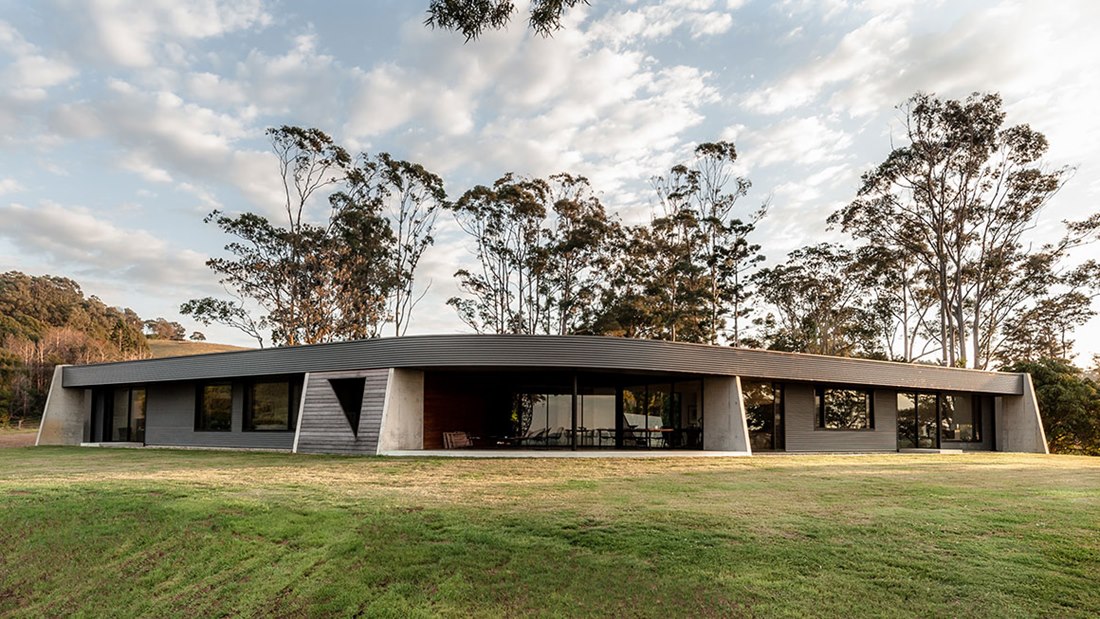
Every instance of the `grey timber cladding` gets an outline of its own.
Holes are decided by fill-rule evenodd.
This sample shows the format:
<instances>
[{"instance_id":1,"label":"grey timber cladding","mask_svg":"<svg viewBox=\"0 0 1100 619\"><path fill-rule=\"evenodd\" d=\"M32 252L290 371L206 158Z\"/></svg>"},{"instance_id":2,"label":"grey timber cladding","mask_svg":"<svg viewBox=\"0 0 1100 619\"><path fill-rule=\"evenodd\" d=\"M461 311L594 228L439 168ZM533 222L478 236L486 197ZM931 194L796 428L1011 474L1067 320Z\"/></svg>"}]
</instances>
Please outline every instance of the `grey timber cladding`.
<instances>
[{"instance_id":1,"label":"grey timber cladding","mask_svg":"<svg viewBox=\"0 0 1100 619\"><path fill-rule=\"evenodd\" d=\"M298 451L308 453L376 454L389 373L388 369L377 370L317 373L310 374L302 407ZM357 437L352 431L334 391L330 386L329 378L366 377Z\"/></svg>"},{"instance_id":2,"label":"grey timber cladding","mask_svg":"<svg viewBox=\"0 0 1100 619\"><path fill-rule=\"evenodd\" d=\"M784 389L784 415L786 446L788 452L806 451L823 452L837 452L896 451L897 445L896 421L897 399L896 392L891 390L874 390L874 430L829 430L817 428L817 413L814 396L814 386L807 384L785 384Z\"/></svg>"},{"instance_id":3,"label":"grey timber cladding","mask_svg":"<svg viewBox=\"0 0 1100 619\"><path fill-rule=\"evenodd\" d=\"M494 367L560 368L586 370L611 370L737 376L786 381L806 381L1019 395L1022 391L1021 375L908 364L636 339L590 336L470 335L439 335L392 338L93 365L66 367L63 371L63 385L68 387L234 377L267 374L279 374L383 368Z\"/></svg>"},{"instance_id":4,"label":"grey timber cladding","mask_svg":"<svg viewBox=\"0 0 1100 619\"><path fill-rule=\"evenodd\" d=\"M195 407L196 385L192 383L166 383L147 386L146 444L164 446L221 447L266 449L291 449L294 432L242 432L244 387L236 383L233 388L231 431L195 431Z\"/></svg>"}]
</instances>

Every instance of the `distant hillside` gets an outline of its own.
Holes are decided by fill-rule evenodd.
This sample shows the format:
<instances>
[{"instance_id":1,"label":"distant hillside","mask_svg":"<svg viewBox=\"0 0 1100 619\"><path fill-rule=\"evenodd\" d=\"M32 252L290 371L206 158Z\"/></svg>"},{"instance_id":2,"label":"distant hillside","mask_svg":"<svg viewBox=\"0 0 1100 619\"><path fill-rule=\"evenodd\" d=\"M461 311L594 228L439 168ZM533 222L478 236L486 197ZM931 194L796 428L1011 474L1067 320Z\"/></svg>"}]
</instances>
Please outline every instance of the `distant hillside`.
<instances>
[{"instance_id":1,"label":"distant hillside","mask_svg":"<svg viewBox=\"0 0 1100 619\"><path fill-rule=\"evenodd\" d=\"M182 341L148 339L147 343L152 358L175 357L211 353L249 350L249 348L223 344L204 342Z\"/></svg>"}]
</instances>

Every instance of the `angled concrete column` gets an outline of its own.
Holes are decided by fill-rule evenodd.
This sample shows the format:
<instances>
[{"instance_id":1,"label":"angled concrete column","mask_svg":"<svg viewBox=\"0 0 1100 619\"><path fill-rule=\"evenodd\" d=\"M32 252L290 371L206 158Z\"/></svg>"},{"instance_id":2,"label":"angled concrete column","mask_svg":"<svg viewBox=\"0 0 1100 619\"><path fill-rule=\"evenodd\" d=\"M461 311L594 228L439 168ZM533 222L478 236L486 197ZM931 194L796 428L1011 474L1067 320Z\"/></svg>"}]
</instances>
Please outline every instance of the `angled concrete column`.
<instances>
[{"instance_id":1,"label":"angled concrete column","mask_svg":"<svg viewBox=\"0 0 1100 619\"><path fill-rule=\"evenodd\" d=\"M1002 396L995 407L997 440L996 441L997 449L1004 452L1049 453L1043 426L1031 376L1022 373L1023 394L1018 396Z\"/></svg>"},{"instance_id":2,"label":"angled concrete column","mask_svg":"<svg viewBox=\"0 0 1100 619\"><path fill-rule=\"evenodd\" d=\"M748 436L747 424L739 377L707 377L703 382L704 450L751 452Z\"/></svg>"},{"instance_id":3,"label":"angled concrete column","mask_svg":"<svg viewBox=\"0 0 1100 619\"><path fill-rule=\"evenodd\" d=\"M377 451L379 454L396 450L423 450L424 406L424 371L396 368L390 370L387 390L383 411Z\"/></svg>"},{"instance_id":4,"label":"angled concrete column","mask_svg":"<svg viewBox=\"0 0 1100 619\"><path fill-rule=\"evenodd\" d=\"M57 365L55 369L36 440L36 445L80 445L84 440L91 404L91 399L84 389L67 389L62 386L63 368L67 366Z\"/></svg>"}]
</instances>

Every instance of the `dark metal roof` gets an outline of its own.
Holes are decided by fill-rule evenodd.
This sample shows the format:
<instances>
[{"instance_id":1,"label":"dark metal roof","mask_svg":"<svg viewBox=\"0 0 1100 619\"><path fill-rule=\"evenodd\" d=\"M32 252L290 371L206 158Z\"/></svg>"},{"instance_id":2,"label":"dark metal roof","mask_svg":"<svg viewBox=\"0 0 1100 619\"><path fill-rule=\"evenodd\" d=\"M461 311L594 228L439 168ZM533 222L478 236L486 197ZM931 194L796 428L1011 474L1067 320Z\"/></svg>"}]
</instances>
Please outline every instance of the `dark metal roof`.
<instances>
[{"instance_id":1,"label":"dark metal roof","mask_svg":"<svg viewBox=\"0 0 1100 619\"><path fill-rule=\"evenodd\" d=\"M433 335L378 339L67 367L63 371L63 386L70 387L141 383L391 367L428 368L512 367L521 368L565 368L737 376L785 381L810 381L859 385L1012 394L1022 394L1022 375L899 363L660 341L589 336L479 335Z\"/></svg>"}]
</instances>

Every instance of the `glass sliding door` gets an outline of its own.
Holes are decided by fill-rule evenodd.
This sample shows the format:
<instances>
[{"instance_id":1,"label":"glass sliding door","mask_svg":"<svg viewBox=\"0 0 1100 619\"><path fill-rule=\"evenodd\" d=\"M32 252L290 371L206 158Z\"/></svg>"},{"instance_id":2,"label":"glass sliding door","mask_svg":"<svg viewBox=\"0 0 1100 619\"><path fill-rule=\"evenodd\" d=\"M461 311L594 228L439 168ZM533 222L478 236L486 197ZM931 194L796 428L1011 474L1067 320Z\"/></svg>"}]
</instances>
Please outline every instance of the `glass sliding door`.
<instances>
[{"instance_id":1,"label":"glass sliding door","mask_svg":"<svg viewBox=\"0 0 1100 619\"><path fill-rule=\"evenodd\" d=\"M129 440L129 389L116 389L113 393L113 402L111 420L109 427L110 435L107 440L117 442L125 442Z\"/></svg>"},{"instance_id":2,"label":"glass sliding door","mask_svg":"<svg viewBox=\"0 0 1100 619\"><path fill-rule=\"evenodd\" d=\"M898 393L897 398L897 449L917 448L917 395L912 393Z\"/></svg>"},{"instance_id":3,"label":"glass sliding door","mask_svg":"<svg viewBox=\"0 0 1100 619\"><path fill-rule=\"evenodd\" d=\"M500 420L495 426L500 434L490 436L495 444L519 447L577 448L674 449L701 449L703 438L703 401L702 381L697 379L680 381L659 377L647 382L644 377L581 376L577 386L576 419L574 428L572 387L546 378L512 386L491 413Z\"/></svg>"},{"instance_id":4,"label":"glass sliding door","mask_svg":"<svg viewBox=\"0 0 1100 619\"><path fill-rule=\"evenodd\" d=\"M917 448L939 448L939 430L937 394L918 393L916 397L917 409Z\"/></svg>"},{"instance_id":5,"label":"glass sliding door","mask_svg":"<svg viewBox=\"0 0 1100 619\"><path fill-rule=\"evenodd\" d=\"M783 421L782 390L779 385L770 382L742 381L742 390L751 447L752 451L781 450L785 449Z\"/></svg>"},{"instance_id":6,"label":"glass sliding door","mask_svg":"<svg viewBox=\"0 0 1100 619\"><path fill-rule=\"evenodd\" d=\"M697 450L702 449L702 430L703 426L702 409L702 381L689 381L676 384L676 390L680 399L681 413L681 423L678 434L679 439L674 446Z\"/></svg>"},{"instance_id":7,"label":"glass sliding door","mask_svg":"<svg viewBox=\"0 0 1100 619\"><path fill-rule=\"evenodd\" d=\"M145 388L119 388L117 389L98 389L93 392L93 407L90 430L90 440L102 442L145 442L146 392Z\"/></svg>"}]
</instances>

